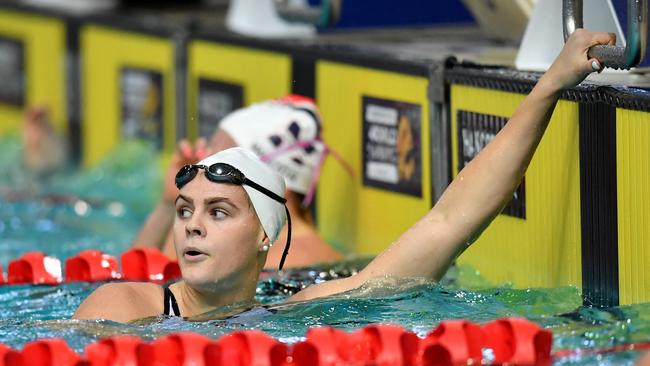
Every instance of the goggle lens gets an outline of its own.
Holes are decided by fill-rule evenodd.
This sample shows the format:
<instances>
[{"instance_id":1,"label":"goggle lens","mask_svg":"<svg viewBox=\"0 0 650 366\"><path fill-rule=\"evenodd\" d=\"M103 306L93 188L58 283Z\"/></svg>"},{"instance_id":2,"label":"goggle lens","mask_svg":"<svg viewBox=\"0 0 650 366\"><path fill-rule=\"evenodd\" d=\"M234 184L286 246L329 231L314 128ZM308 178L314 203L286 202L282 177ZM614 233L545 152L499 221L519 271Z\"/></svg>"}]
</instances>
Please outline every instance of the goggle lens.
<instances>
[{"instance_id":1,"label":"goggle lens","mask_svg":"<svg viewBox=\"0 0 650 366\"><path fill-rule=\"evenodd\" d=\"M199 166L195 165L184 165L179 171L176 175L175 180L175 184L179 189L193 179L197 174Z\"/></svg>"},{"instance_id":2,"label":"goggle lens","mask_svg":"<svg viewBox=\"0 0 650 366\"><path fill-rule=\"evenodd\" d=\"M242 185L245 183L245 179L244 175L240 171L233 167L227 164L223 163L217 163L208 167L206 177L207 175L208 179L214 182L224 182L234 184Z\"/></svg>"}]
</instances>

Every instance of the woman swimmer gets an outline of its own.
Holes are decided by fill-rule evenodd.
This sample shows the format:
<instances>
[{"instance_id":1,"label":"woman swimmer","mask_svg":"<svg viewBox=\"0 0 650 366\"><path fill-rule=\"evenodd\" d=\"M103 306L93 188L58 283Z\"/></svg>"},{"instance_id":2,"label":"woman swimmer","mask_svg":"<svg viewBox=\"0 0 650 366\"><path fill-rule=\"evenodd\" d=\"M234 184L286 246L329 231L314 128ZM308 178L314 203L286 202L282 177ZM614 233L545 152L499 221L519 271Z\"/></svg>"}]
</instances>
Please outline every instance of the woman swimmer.
<instances>
[{"instance_id":1,"label":"woman swimmer","mask_svg":"<svg viewBox=\"0 0 650 366\"><path fill-rule=\"evenodd\" d=\"M179 316L191 317L217 307L253 299L259 274L265 263L268 246L277 238L285 218L281 195L284 191L283 179L250 153L236 147L213 155L196 165L181 169L175 178L180 190L175 202L176 214L173 227L174 238L183 280L171 285L168 292L158 285L149 283L114 283L101 286L81 304L74 316L78 319L108 319L121 322L162 314L175 297ZM525 99L502 130L456 177L430 212L421 219L356 275L311 286L289 298L289 301L307 300L330 295L356 288L373 279L385 277L421 277L439 280L449 265L499 212L519 183L546 128L562 89L576 85L592 71L602 69L599 61L587 57L588 48L600 44L615 44L614 34L594 33L582 29L574 32L553 64ZM246 181L237 170L247 177Z\"/></svg>"},{"instance_id":2,"label":"woman swimmer","mask_svg":"<svg viewBox=\"0 0 650 366\"><path fill-rule=\"evenodd\" d=\"M288 267L301 267L340 259L341 255L327 244L318 234L314 225L310 210L310 204L321 166L328 150L321 138L322 125L319 110L310 98L291 95L279 99L262 102L232 112L223 119L208 144L205 139L198 139L194 147L184 140L180 142L167 173L163 194L134 241L133 246L138 247L154 246L160 249L171 258L176 258L172 237L172 226L175 214L174 201L178 194L178 188L173 184L174 176L183 165L197 162L208 155L208 151L216 152L232 147L239 146L252 151L266 162L284 177L287 187L284 196L293 222L292 237L294 244L292 254L284 264ZM272 246L267 256L266 268L277 268L282 254L282 246ZM286 237L286 226L281 236Z\"/></svg>"}]
</instances>

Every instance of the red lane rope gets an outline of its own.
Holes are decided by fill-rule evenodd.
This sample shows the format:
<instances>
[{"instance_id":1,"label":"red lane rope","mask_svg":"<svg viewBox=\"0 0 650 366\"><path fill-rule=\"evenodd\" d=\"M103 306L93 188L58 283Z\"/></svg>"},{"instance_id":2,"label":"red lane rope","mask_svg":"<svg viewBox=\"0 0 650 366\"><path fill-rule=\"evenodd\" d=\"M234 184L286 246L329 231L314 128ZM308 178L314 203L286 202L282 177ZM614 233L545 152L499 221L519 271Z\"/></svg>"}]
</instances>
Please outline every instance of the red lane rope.
<instances>
[{"instance_id":1,"label":"red lane rope","mask_svg":"<svg viewBox=\"0 0 650 366\"><path fill-rule=\"evenodd\" d=\"M30 252L9 263L7 281L2 276L2 267L0 267L0 284L43 284L56 285L65 282L81 281L88 282L112 280L133 280L163 282L180 276L177 263L169 260L156 248L135 248L122 253L120 273L116 258L95 250L86 250L66 261L65 276L62 276L60 260L40 252ZM519 343L529 349L524 358L529 360L531 356L530 349L536 349L537 354L554 359L578 356L634 351L650 350L650 341L622 344L599 348L572 350L568 349L550 353L551 333L542 329L535 324L523 319L509 318L491 322L482 327L472 326L470 322L462 321L463 323L444 322L424 340L424 344L433 342L437 346L427 351L431 355L440 353L437 347L444 345L451 352L447 355L456 362L464 360L480 361L480 348L490 348L496 352L497 362L520 357L513 345ZM471 352L467 350L460 353L453 344L460 339L465 339L463 346L473 348ZM441 333L447 328L446 335L441 338L435 332ZM483 340L486 333L491 335ZM451 344L447 344L451 339L455 339ZM495 344L490 341L497 339Z\"/></svg>"},{"instance_id":2,"label":"red lane rope","mask_svg":"<svg viewBox=\"0 0 650 366\"><path fill-rule=\"evenodd\" d=\"M118 280L135 281L166 282L180 277L181 273L177 262L171 260L156 248L131 248L120 255L119 265L117 258L97 250L85 250L70 258L65 261L65 273L60 259L38 251L27 252L19 258L11 260L7 268L7 279L5 282L0 266L0 284L9 284L59 285L64 282L93 282Z\"/></svg>"},{"instance_id":3,"label":"red lane rope","mask_svg":"<svg viewBox=\"0 0 650 366\"><path fill-rule=\"evenodd\" d=\"M185 332L167 335L150 342L131 336L116 336L102 339L86 346L84 354L77 354L60 338L38 340L25 344L22 350L15 350L0 344L0 366L20 366L36 364L44 366L115 365L178 365L307 366L317 365L446 366L476 364L550 365L550 332L523 318L504 318L479 325L466 320L455 320L443 321L422 340L414 333L396 325L369 325L350 333L330 327L318 327L309 329L302 341L289 345L285 344L258 330L236 331L213 340L201 334ZM490 348L493 352L491 359L483 359L482 350Z\"/></svg>"}]
</instances>

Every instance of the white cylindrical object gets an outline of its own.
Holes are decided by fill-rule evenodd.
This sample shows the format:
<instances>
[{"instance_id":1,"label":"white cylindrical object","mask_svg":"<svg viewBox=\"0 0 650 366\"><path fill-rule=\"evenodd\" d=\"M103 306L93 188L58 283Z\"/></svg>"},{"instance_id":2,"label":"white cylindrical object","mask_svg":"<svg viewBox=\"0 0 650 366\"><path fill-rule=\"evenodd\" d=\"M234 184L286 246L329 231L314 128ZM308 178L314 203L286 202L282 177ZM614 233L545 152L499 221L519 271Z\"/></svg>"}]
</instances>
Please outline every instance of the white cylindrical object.
<instances>
[{"instance_id":1,"label":"white cylindrical object","mask_svg":"<svg viewBox=\"0 0 650 366\"><path fill-rule=\"evenodd\" d=\"M226 26L232 31L246 35L265 38L300 38L311 37L316 34L316 28L312 25L292 23L287 22L280 18L276 11L272 0L231 0L226 19Z\"/></svg>"}]
</instances>

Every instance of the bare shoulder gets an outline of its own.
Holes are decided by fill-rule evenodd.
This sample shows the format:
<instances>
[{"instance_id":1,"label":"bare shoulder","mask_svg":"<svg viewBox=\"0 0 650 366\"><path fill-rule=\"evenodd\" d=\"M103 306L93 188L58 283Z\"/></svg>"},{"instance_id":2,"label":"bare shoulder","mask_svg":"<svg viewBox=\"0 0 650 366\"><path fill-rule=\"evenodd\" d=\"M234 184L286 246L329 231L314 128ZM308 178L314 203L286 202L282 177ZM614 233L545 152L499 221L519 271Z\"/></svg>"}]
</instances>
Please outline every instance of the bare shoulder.
<instances>
[{"instance_id":1,"label":"bare shoulder","mask_svg":"<svg viewBox=\"0 0 650 366\"><path fill-rule=\"evenodd\" d=\"M122 283L111 283L103 285L98 288L86 298L78 308L73 317L75 319L93 320L94 319L105 319L120 322L126 322L145 317L161 314L163 310L163 290L161 286L153 283L135 282L126 282Z\"/></svg>"}]
</instances>

